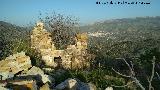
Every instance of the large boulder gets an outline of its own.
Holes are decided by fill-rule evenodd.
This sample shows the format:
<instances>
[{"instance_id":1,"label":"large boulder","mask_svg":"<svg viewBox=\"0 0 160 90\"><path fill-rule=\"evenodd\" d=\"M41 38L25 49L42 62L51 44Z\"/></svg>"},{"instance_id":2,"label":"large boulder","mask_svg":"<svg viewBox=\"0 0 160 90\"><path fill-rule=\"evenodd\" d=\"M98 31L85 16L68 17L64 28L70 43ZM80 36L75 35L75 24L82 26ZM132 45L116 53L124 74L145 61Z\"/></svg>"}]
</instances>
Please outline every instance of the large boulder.
<instances>
[{"instance_id":1,"label":"large boulder","mask_svg":"<svg viewBox=\"0 0 160 90\"><path fill-rule=\"evenodd\" d=\"M11 55L4 60L0 61L0 68L1 66L0 70L0 74L2 77L2 79L5 79L13 77L13 75L21 71L26 70L28 70L31 66L32 68L30 57L25 55L25 52L20 52L22 53L19 53Z\"/></svg>"},{"instance_id":2,"label":"large boulder","mask_svg":"<svg viewBox=\"0 0 160 90\"><path fill-rule=\"evenodd\" d=\"M9 90L37 90L38 86L37 86L35 81L31 80L26 80L28 81L22 80L18 80L20 81L13 81L8 83L7 87L8 87L12 88ZM3 89L2 88L2 90L3 90Z\"/></svg>"},{"instance_id":3,"label":"large boulder","mask_svg":"<svg viewBox=\"0 0 160 90\"><path fill-rule=\"evenodd\" d=\"M39 68L34 66L27 72L25 72L27 73L23 75L37 76L39 80L40 79L43 83L47 83L48 82L52 84L54 82L54 78L53 78L49 75L44 74L43 70L42 70Z\"/></svg>"}]
</instances>

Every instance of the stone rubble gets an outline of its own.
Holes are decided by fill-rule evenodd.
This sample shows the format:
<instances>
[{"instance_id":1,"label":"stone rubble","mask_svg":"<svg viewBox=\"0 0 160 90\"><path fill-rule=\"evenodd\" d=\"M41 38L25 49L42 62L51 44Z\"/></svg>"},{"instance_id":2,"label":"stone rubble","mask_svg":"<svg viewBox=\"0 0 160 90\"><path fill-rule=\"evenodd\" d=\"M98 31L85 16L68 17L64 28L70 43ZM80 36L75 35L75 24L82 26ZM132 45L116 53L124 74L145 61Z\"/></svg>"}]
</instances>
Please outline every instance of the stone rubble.
<instances>
[{"instance_id":1,"label":"stone rubble","mask_svg":"<svg viewBox=\"0 0 160 90\"><path fill-rule=\"evenodd\" d=\"M1 60L0 63L0 68L1 66L0 71L0 75L2 76L2 80L6 80L5 79L13 77L13 75L21 71L26 70L28 70L31 66L32 68L30 57L25 55L25 52L21 52L16 54L11 55L4 60Z\"/></svg>"}]
</instances>

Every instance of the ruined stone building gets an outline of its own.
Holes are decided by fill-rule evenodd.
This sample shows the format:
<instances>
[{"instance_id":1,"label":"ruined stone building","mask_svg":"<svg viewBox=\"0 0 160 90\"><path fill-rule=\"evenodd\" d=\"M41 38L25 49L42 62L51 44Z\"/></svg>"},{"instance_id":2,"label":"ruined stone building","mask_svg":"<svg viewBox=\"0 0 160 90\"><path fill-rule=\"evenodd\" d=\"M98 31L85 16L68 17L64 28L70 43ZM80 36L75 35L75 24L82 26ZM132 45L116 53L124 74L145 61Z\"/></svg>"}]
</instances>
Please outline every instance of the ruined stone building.
<instances>
[{"instance_id":1,"label":"ruined stone building","mask_svg":"<svg viewBox=\"0 0 160 90\"><path fill-rule=\"evenodd\" d=\"M75 38L76 40L76 41L75 45L68 45L68 47L66 49L62 50L57 50L55 46L53 41L52 43L51 34L44 29L44 24L41 22L39 22L34 28L32 32L31 39L31 48L32 48L36 50L41 53L42 57L42 59L48 67L49 66L54 67L61 66L62 68L69 69L73 69L80 68L89 67L89 59L90 61L89 55L91 54L88 54L86 48L87 50L87 43L88 39L87 34L77 34ZM56 61L56 58L61 58L57 60L59 61Z\"/></svg>"}]
</instances>

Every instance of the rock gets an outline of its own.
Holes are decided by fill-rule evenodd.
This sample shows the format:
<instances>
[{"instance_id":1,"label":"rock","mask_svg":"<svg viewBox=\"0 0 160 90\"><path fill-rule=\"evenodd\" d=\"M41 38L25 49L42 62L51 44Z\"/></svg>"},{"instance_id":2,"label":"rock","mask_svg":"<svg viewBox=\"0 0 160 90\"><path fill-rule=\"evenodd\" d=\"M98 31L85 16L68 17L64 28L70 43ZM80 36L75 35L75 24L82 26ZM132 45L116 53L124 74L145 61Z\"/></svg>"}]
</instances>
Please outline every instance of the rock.
<instances>
[{"instance_id":1,"label":"rock","mask_svg":"<svg viewBox=\"0 0 160 90\"><path fill-rule=\"evenodd\" d=\"M71 65L72 61L71 62L72 56L73 55L66 55L62 57L62 67L66 69L71 69Z\"/></svg>"},{"instance_id":2,"label":"rock","mask_svg":"<svg viewBox=\"0 0 160 90\"><path fill-rule=\"evenodd\" d=\"M73 79L69 79L71 80L68 80L67 85L69 89L75 90L76 88L77 81Z\"/></svg>"},{"instance_id":3,"label":"rock","mask_svg":"<svg viewBox=\"0 0 160 90\"><path fill-rule=\"evenodd\" d=\"M77 81L74 79L68 78L70 79L68 79L61 83L56 86L55 88L59 90L67 89L68 90L76 90L77 85Z\"/></svg>"},{"instance_id":4,"label":"rock","mask_svg":"<svg viewBox=\"0 0 160 90\"><path fill-rule=\"evenodd\" d=\"M24 75L36 75L41 77L37 77L42 80L43 83L47 83L47 82L51 83L54 82L54 78L53 78L49 75L44 74L44 72L39 68L34 66Z\"/></svg>"},{"instance_id":5,"label":"rock","mask_svg":"<svg viewBox=\"0 0 160 90\"><path fill-rule=\"evenodd\" d=\"M39 68L34 66L29 70L28 71L26 74L29 75L38 75L36 74L44 75L44 72Z\"/></svg>"},{"instance_id":6,"label":"rock","mask_svg":"<svg viewBox=\"0 0 160 90\"><path fill-rule=\"evenodd\" d=\"M87 33L83 33L81 34L77 34L76 37L76 41L77 43L76 44L78 49L87 49L87 44L88 38Z\"/></svg>"},{"instance_id":7,"label":"rock","mask_svg":"<svg viewBox=\"0 0 160 90\"><path fill-rule=\"evenodd\" d=\"M54 62L54 57L53 57L50 55L44 55L46 56L42 56L42 60L44 61L47 66L51 66L56 67L56 64Z\"/></svg>"},{"instance_id":8,"label":"rock","mask_svg":"<svg viewBox=\"0 0 160 90\"><path fill-rule=\"evenodd\" d=\"M40 90L50 90L48 83L47 83L41 87L40 86Z\"/></svg>"},{"instance_id":9,"label":"rock","mask_svg":"<svg viewBox=\"0 0 160 90\"><path fill-rule=\"evenodd\" d=\"M113 88L112 87L108 87L104 90L113 90Z\"/></svg>"},{"instance_id":10,"label":"rock","mask_svg":"<svg viewBox=\"0 0 160 90\"><path fill-rule=\"evenodd\" d=\"M55 81L50 75L41 75L42 79L43 84L44 83L48 83L47 82L51 83Z\"/></svg>"},{"instance_id":11,"label":"rock","mask_svg":"<svg viewBox=\"0 0 160 90\"><path fill-rule=\"evenodd\" d=\"M88 86L89 90L96 90L96 86L95 85L91 83L87 83L87 88ZM84 90L84 89L83 88L83 90Z\"/></svg>"},{"instance_id":12,"label":"rock","mask_svg":"<svg viewBox=\"0 0 160 90\"><path fill-rule=\"evenodd\" d=\"M7 72L0 72L0 80L5 80L9 78L13 78L14 76L15 75L11 72L5 71Z\"/></svg>"},{"instance_id":13,"label":"rock","mask_svg":"<svg viewBox=\"0 0 160 90\"><path fill-rule=\"evenodd\" d=\"M6 88L0 85L0 90L12 90L7 88Z\"/></svg>"},{"instance_id":14,"label":"rock","mask_svg":"<svg viewBox=\"0 0 160 90\"><path fill-rule=\"evenodd\" d=\"M10 84L6 86L11 87L11 90L37 90L37 86L35 81L31 80L32 81L14 81L8 83Z\"/></svg>"},{"instance_id":15,"label":"rock","mask_svg":"<svg viewBox=\"0 0 160 90\"><path fill-rule=\"evenodd\" d=\"M20 52L22 53L19 53L11 55L4 60L0 61L0 65L1 69L0 67L0 72L10 72L14 74L18 73L19 72L24 70L28 70L29 67L30 69L31 65L32 67L30 57L25 55L25 52Z\"/></svg>"}]
</instances>

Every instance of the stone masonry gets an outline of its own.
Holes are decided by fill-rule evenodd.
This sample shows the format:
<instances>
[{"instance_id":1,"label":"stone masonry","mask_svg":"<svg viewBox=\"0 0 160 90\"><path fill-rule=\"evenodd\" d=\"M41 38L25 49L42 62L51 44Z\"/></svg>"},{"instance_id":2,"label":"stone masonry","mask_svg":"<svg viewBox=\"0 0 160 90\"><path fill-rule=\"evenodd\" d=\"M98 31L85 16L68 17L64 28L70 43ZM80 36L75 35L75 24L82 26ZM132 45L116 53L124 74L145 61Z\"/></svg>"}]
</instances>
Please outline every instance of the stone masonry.
<instances>
[{"instance_id":1,"label":"stone masonry","mask_svg":"<svg viewBox=\"0 0 160 90\"><path fill-rule=\"evenodd\" d=\"M69 45L66 49L62 50L57 50L55 46L53 41L52 43L51 34L44 29L44 24L42 22L38 22L36 26L34 28L32 32L31 39L31 48L33 48L41 53L42 57L42 59L48 67L49 66L54 67L61 66L62 68L69 69L77 69L87 67L89 67L89 63L90 57L89 59L90 54L88 54L86 48L87 50L87 44L88 38L87 34L83 33L84 34L77 34L75 38L76 40L76 41L75 45ZM55 61L56 58L59 58L59 62Z\"/></svg>"}]
</instances>

